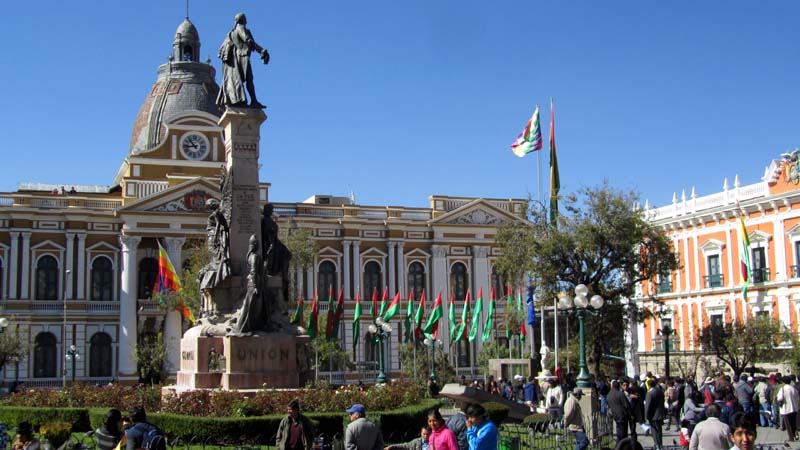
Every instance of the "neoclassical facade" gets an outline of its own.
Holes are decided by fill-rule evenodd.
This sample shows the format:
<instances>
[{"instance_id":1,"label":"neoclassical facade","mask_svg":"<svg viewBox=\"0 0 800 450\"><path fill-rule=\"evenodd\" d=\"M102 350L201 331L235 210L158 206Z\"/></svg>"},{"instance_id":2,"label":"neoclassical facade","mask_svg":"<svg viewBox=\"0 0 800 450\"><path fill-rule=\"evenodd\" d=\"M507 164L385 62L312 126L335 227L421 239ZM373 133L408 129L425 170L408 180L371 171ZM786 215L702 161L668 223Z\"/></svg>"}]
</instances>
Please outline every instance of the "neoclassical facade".
<instances>
[{"instance_id":1,"label":"neoclassical facade","mask_svg":"<svg viewBox=\"0 0 800 450\"><path fill-rule=\"evenodd\" d=\"M659 332L666 319L676 333L670 337L671 373L679 373L675 359L690 361L692 356L702 351L699 337L702 329L712 323L745 321L757 315L768 315L779 320L795 334L798 330L798 315L800 311L800 222L800 174L797 157L798 151L770 161L761 180L755 184L741 185L737 175L732 186L725 179L722 191L706 196L696 196L693 189L689 195L673 196L673 204L644 211L652 223L663 230L672 240L675 252L679 255L680 269L671 273L664 273L651 283L642 283L634 300L656 314L629 330L630 372L638 374L648 370L664 374L664 338ZM747 298L743 298L739 248L741 240L738 216L744 214L746 230L750 242L751 280Z\"/></svg>"},{"instance_id":2,"label":"neoclassical facade","mask_svg":"<svg viewBox=\"0 0 800 450\"><path fill-rule=\"evenodd\" d=\"M20 183L18 191L0 194L0 277L1 315L10 319L10 332L16 333L29 349L27 357L3 369L4 380L21 380L30 386L56 386L75 375L76 379L101 383L109 380L136 381L135 345L143 338L162 332L168 347L167 371L174 373L178 368L179 340L187 325L176 311L167 311L152 298L159 239L176 267L180 268L195 240L205 241L207 217L203 203L210 198L219 198L219 174L227 158L222 129L218 123L221 113L214 102L219 89L212 65L199 61L200 41L196 28L187 18L176 31L171 59L158 67L156 81L146 96L133 125L129 151L108 186L79 186ZM259 203L274 202L278 224L310 230L320 249L312 268L296 273L300 294L309 302L317 290L324 299L329 285L344 289L347 309L339 338L343 348L352 349L353 338L361 341L351 359L372 371L377 355L365 334L369 318L365 313L361 336L353 336L352 317L355 296L386 288L405 299L426 293L428 309L440 291L445 299L454 294L460 310L467 287L474 293L483 288L487 302L491 286L503 284L493 274L493 264L499 253L494 239L499 224L525 220L525 199L495 199L431 196L427 208L358 205L349 198L316 195L303 202L277 202L269 197L269 183L261 183L257 190ZM480 343L450 345L446 326L441 326L441 339L462 371L473 371ZM386 347L389 373L400 374L399 349L401 320L396 319ZM354 371L323 374L343 380L365 375ZM75 346L79 359L64 358L71 345ZM322 315L326 312L326 302L320 301ZM498 302L499 315L504 302Z\"/></svg>"}]
</instances>

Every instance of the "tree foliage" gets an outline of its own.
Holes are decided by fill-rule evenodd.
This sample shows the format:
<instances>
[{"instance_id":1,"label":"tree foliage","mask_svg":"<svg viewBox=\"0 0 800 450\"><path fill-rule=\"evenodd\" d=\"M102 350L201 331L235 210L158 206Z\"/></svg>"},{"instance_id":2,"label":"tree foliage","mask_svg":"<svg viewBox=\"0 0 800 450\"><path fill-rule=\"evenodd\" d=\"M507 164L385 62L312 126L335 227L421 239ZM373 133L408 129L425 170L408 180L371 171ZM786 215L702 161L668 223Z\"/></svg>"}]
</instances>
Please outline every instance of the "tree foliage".
<instances>
[{"instance_id":1,"label":"tree foliage","mask_svg":"<svg viewBox=\"0 0 800 450\"><path fill-rule=\"evenodd\" d=\"M484 344L481 350L477 354L476 360L482 373L487 374L489 371L489 360L494 359L502 359L509 358L509 350L507 346L501 346L496 342L492 341Z\"/></svg>"},{"instance_id":2,"label":"tree foliage","mask_svg":"<svg viewBox=\"0 0 800 450\"><path fill-rule=\"evenodd\" d=\"M9 331L0 332L0 369L11 363L17 362L23 359L27 353L27 352L17 334Z\"/></svg>"},{"instance_id":3,"label":"tree foliage","mask_svg":"<svg viewBox=\"0 0 800 450\"><path fill-rule=\"evenodd\" d=\"M280 229L279 238L293 255L290 261L290 283L289 292L297 292L296 285L296 274L298 269L305 270L312 266L315 258L318 252L318 245L313 236L311 230L303 228L299 228L294 220L291 217L286 225Z\"/></svg>"},{"instance_id":4,"label":"tree foliage","mask_svg":"<svg viewBox=\"0 0 800 450\"><path fill-rule=\"evenodd\" d=\"M781 360L785 355L785 349L780 345L791 340L790 334L780 321L767 316L750 317L747 321L738 321L734 323L711 323L701 330L700 340L705 350L711 352L720 360L729 366L737 376L746 371L749 366L754 366L756 361L769 362Z\"/></svg>"},{"instance_id":5,"label":"tree foliage","mask_svg":"<svg viewBox=\"0 0 800 450\"><path fill-rule=\"evenodd\" d=\"M534 270L534 257L533 248L530 244L533 240L533 228L522 222L516 222L508 221L501 225L497 232L496 239L502 254L494 261L494 266L499 274L510 283L515 286L519 284L523 279L524 275Z\"/></svg>"},{"instance_id":6,"label":"tree foliage","mask_svg":"<svg viewBox=\"0 0 800 450\"><path fill-rule=\"evenodd\" d=\"M197 276L201 269L210 262L211 256L205 241L199 239L195 239L188 242L185 246L185 251L187 255L182 265L181 280L182 290L179 292L170 293L168 304L171 310L176 308L182 302L198 318L201 307L200 288Z\"/></svg>"},{"instance_id":7,"label":"tree foliage","mask_svg":"<svg viewBox=\"0 0 800 450\"><path fill-rule=\"evenodd\" d=\"M625 320L637 320L639 315L635 305L621 301L634 295L636 283L652 279L663 270L675 270L679 264L672 244L666 236L654 228L633 206L638 200L637 193L618 191L606 183L597 187L580 189L576 195L562 199L562 214L558 218L557 228L551 225L544 208L532 208L532 232L528 241L533 257L531 272L537 286L537 298L549 303L561 292L573 290L578 284L587 285L591 295L598 294L605 298L605 305L596 316L587 315L585 323L586 337L590 347L591 371L599 373L603 353L621 353Z\"/></svg>"},{"instance_id":8,"label":"tree foliage","mask_svg":"<svg viewBox=\"0 0 800 450\"><path fill-rule=\"evenodd\" d=\"M156 335L143 335L140 339L135 348L135 356L139 373L140 382L144 383L155 384L159 383L166 378L166 373L164 369L164 364L166 357L166 347L162 333L160 332Z\"/></svg>"}]
</instances>

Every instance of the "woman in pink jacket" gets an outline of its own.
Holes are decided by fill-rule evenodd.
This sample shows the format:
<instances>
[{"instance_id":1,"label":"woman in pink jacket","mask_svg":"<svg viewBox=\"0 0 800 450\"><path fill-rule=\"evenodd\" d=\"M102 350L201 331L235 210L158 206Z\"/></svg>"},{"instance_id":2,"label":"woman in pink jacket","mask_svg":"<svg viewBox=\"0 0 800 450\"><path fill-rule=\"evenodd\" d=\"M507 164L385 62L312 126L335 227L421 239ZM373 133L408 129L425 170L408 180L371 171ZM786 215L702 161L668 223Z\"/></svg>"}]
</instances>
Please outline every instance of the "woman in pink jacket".
<instances>
[{"instance_id":1,"label":"woman in pink jacket","mask_svg":"<svg viewBox=\"0 0 800 450\"><path fill-rule=\"evenodd\" d=\"M430 450L459 450L455 434L450 429L446 427L445 422L437 408L428 412L428 424L431 429L431 434L429 440L429 446Z\"/></svg>"}]
</instances>

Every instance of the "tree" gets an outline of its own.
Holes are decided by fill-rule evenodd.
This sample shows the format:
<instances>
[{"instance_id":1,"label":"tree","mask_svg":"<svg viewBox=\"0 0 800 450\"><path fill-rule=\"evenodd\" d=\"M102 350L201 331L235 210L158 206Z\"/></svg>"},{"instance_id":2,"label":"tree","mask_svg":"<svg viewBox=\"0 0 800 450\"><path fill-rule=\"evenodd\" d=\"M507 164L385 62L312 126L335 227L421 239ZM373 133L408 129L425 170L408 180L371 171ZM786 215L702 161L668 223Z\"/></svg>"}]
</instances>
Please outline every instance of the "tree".
<instances>
[{"instance_id":1,"label":"tree","mask_svg":"<svg viewBox=\"0 0 800 450\"><path fill-rule=\"evenodd\" d=\"M634 303L623 304L621 299L633 297L637 283L654 279L658 274L678 268L678 261L670 240L648 222L641 212L632 207L639 200L636 193L615 190L606 183L598 187L580 189L578 194L564 198L563 214L558 217L557 227L551 225L544 207L532 208L531 234L527 243L533 256L532 276L537 284L538 298L549 303L561 292L570 291L579 284L587 285L591 295L598 294L605 298L605 305L596 316L587 316L585 320L586 336L590 350L591 372L599 374L603 352L622 353L624 323L628 320L638 320L639 314Z\"/></svg>"},{"instance_id":2,"label":"tree","mask_svg":"<svg viewBox=\"0 0 800 450\"><path fill-rule=\"evenodd\" d=\"M20 361L27 353L17 334L8 331L0 332L0 370L8 364Z\"/></svg>"},{"instance_id":3,"label":"tree","mask_svg":"<svg viewBox=\"0 0 800 450\"><path fill-rule=\"evenodd\" d=\"M409 378L421 383L429 378L430 372L430 348L418 343L412 343L406 344L401 344L399 349L400 363L404 374ZM443 386L448 383L454 382L456 378L456 371L450 362L448 356L440 346L435 351L435 371L438 385ZM414 347L416 344L416 359L414 353ZM416 372L414 370L416 362ZM416 380L414 377L416 373Z\"/></svg>"},{"instance_id":4,"label":"tree","mask_svg":"<svg viewBox=\"0 0 800 450\"><path fill-rule=\"evenodd\" d=\"M791 338L790 334L779 320L766 316L750 317L747 321L738 321L734 323L711 323L701 330L700 340L705 350L711 352L720 360L729 366L737 376L744 372L750 367L751 372L755 372L755 361L766 362L782 360L785 355L784 349L779 347L782 343L789 342Z\"/></svg>"},{"instance_id":5,"label":"tree","mask_svg":"<svg viewBox=\"0 0 800 450\"><path fill-rule=\"evenodd\" d=\"M197 276L200 271L210 262L211 256L205 241L196 239L187 243L187 256L183 263L181 274L181 283L182 289L178 292L172 292L167 296L167 300L168 307L172 310L182 304L190 310L197 318L201 309L200 287Z\"/></svg>"},{"instance_id":6,"label":"tree","mask_svg":"<svg viewBox=\"0 0 800 450\"><path fill-rule=\"evenodd\" d=\"M135 348L135 356L139 372L139 378L142 383L156 384L165 379L164 362L166 358L166 346L164 342L163 333L160 332L156 335L142 335L139 340Z\"/></svg>"},{"instance_id":7,"label":"tree","mask_svg":"<svg viewBox=\"0 0 800 450\"><path fill-rule=\"evenodd\" d=\"M293 218L289 218L287 225L280 229L280 238L292 254L292 258L290 262L290 277L289 292L301 292L303 289L297 289L297 282L296 278L297 270L301 269L304 271L313 265L316 256L318 252L318 245L315 240L311 231L303 228L299 228Z\"/></svg>"},{"instance_id":8,"label":"tree","mask_svg":"<svg viewBox=\"0 0 800 450\"><path fill-rule=\"evenodd\" d=\"M489 361L492 359L500 359L509 358L509 349L505 346L500 346L494 341L485 343L480 351L477 355L476 361L483 374L487 374L489 371Z\"/></svg>"}]
</instances>

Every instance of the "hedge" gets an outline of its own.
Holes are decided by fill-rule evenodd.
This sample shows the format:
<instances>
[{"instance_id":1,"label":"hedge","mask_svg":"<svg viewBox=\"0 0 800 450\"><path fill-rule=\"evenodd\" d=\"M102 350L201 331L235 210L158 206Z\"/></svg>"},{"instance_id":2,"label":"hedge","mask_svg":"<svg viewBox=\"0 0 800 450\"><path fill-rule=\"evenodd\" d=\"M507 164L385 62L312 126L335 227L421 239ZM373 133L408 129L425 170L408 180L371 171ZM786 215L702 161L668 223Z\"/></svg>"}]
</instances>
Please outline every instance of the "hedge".
<instances>
[{"instance_id":1,"label":"hedge","mask_svg":"<svg viewBox=\"0 0 800 450\"><path fill-rule=\"evenodd\" d=\"M172 438L179 438L184 441L224 443L257 442L263 444L273 444L279 423L285 415L279 415L223 418L217 417L200 417L163 413L151 413L147 415L148 421L161 429ZM43 424L61 421L71 423L73 432L83 432L99 428L104 422L108 409L104 408L45 408L0 406L0 421L12 426L24 420L30 422L36 430ZM379 425L385 438L396 442L407 441L418 436L419 428L426 423L427 410L440 407L441 401L429 399L414 405L390 411L368 411L367 418ZM348 421L346 413L304 413L314 424L317 435L324 435L327 441L336 437L340 438Z\"/></svg>"},{"instance_id":2,"label":"hedge","mask_svg":"<svg viewBox=\"0 0 800 450\"><path fill-rule=\"evenodd\" d=\"M482 404L482 405L486 411L487 418L493 422L498 426L502 424L508 417L510 411L509 407L503 404L496 402L486 402Z\"/></svg>"},{"instance_id":3,"label":"hedge","mask_svg":"<svg viewBox=\"0 0 800 450\"><path fill-rule=\"evenodd\" d=\"M92 430L89 415L89 410L86 408L47 408L4 406L0 408L0 422L6 424L9 429L24 421L30 422L34 430L38 430L41 425L56 422L66 422L72 424L72 432L83 432Z\"/></svg>"}]
</instances>

